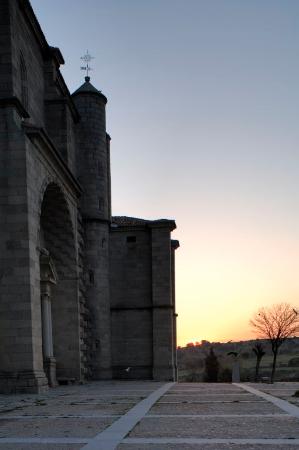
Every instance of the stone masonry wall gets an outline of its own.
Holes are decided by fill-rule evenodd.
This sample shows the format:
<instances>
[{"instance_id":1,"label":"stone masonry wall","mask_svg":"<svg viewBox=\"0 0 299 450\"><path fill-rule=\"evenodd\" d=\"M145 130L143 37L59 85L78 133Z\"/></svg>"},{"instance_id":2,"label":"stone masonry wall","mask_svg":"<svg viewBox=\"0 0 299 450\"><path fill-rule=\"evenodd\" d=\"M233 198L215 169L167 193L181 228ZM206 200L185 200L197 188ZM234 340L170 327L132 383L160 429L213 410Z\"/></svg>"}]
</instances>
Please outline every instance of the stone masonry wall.
<instances>
[{"instance_id":1,"label":"stone masonry wall","mask_svg":"<svg viewBox=\"0 0 299 450\"><path fill-rule=\"evenodd\" d=\"M42 226L45 237L45 244L53 257L58 271L58 284L53 290L52 308L53 318L53 330L54 354L57 358L57 371L59 376L75 378L79 380L81 376L80 345L79 334L79 307L78 251L77 236L77 203L79 194L76 186L69 182L59 168L50 163L51 154L45 144L29 134L26 138L27 198L29 225L28 235L30 262L30 279L31 291L30 300L33 317L32 328L32 340L34 351L34 356L38 369L42 368L42 349L41 326L39 260L41 221L41 214L44 209Z\"/></svg>"},{"instance_id":2,"label":"stone masonry wall","mask_svg":"<svg viewBox=\"0 0 299 450\"><path fill-rule=\"evenodd\" d=\"M0 125L1 129L0 140L0 232L0 325L0 388L2 392L9 391L20 391L32 388L42 388L46 383L42 367L36 353L35 338L38 333L38 329L35 325L35 317L36 311L32 307L31 301L32 291L32 280L30 276L31 258L31 251L35 250L30 246L29 235L27 184L27 170L24 134L21 127L21 118L13 108L0 109L1 113Z\"/></svg>"},{"instance_id":3,"label":"stone masonry wall","mask_svg":"<svg viewBox=\"0 0 299 450\"><path fill-rule=\"evenodd\" d=\"M89 372L94 379L102 379L111 378L111 346L110 323L109 265L109 235L110 213L109 180L109 169L110 169L106 130L105 106L107 101L105 97L94 89L88 81L84 84L85 90L81 92L80 89L73 94L73 99L80 115L80 120L76 127L78 178L83 188L83 194L81 200L80 207L82 214L82 223L84 231L84 255L83 260L86 300L86 306L91 316L86 316L83 322L88 334L85 338L84 344L88 357Z\"/></svg>"},{"instance_id":4,"label":"stone masonry wall","mask_svg":"<svg viewBox=\"0 0 299 450\"><path fill-rule=\"evenodd\" d=\"M41 392L49 387L44 368L40 277L40 256L42 247L48 251L57 271L57 284L51 287L53 342L58 377L82 380L87 378L102 379L114 377L123 378L153 378L163 380L174 379L174 301L170 249L170 232L175 226L174 222L165 220L156 224L118 229L111 226L110 138L106 131L106 97L92 86L89 79L71 97L58 69L64 60L58 49L49 47L35 17L28 0L0 0L0 392Z\"/></svg>"},{"instance_id":5,"label":"stone masonry wall","mask_svg":"<svg viewBox=\"0 0 299 450\"><path fill-rule=\"evenodd\" d=\"M10 7L11 27L12 57L12 73L13 95L21 99L22 97L22 85L20 65L22 58L25 64L28 94L27 97L27 105L23 105L26 110L28 110L30 117L29 121L39 126L44 126L44 63L41 49L36 38L33 34L23 12L22 2L9 0L0 0L9 3Z\"/></svg>"},{"instance_id":6,"label":"stone masonry wall","mask_svg":"<svg viewBox=\"0 0 299 450\"><path fill-rule=\"evenodd\" d=\"M12 74L11 39L11 35L10 31L11 27L10 10L8 1L0 1L0 98L12 97L13 93Z\"/></svg>"},{"instance_id":7,"label":"stone masonry wall","mask_svg":"<svg viewBox=\"0 0 299 450\"><path fill-rule=\"evenodd\" d=\"M151 273L151 243L149 230L135 230L117 231L117 228L112 228L110 235L110 280L112 339L112 355L113 377L118 378L152 378L153 351L152 340L152 296ZM124 370L130 366L130 371Z\"/></svg>"}]
</instances>

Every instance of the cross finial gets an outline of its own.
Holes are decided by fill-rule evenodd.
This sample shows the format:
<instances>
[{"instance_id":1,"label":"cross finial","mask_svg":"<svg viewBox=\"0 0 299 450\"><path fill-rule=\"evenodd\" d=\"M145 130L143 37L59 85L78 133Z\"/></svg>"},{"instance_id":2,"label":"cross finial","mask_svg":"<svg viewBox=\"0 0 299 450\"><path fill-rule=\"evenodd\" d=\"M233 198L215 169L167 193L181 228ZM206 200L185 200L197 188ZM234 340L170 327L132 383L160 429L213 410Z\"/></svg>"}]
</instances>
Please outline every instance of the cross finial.
<instances>
[{"instance_id":1,"label":"cross finial","mask_svg":"<svg viewBox=\"0 0 299 450\"><path fill-rule=\"evenodd\" d=\"M86 72L86 74L85 81L89 82L90 80L89 73L92 69L93 70L90 66L90 63L93 58L94 60L94 57L93 57L89 54L88 49L86 53L86 54L80 58L85 62L85 65L80 67L81 70L85 70Z\"/></svg>"}]
</instances>

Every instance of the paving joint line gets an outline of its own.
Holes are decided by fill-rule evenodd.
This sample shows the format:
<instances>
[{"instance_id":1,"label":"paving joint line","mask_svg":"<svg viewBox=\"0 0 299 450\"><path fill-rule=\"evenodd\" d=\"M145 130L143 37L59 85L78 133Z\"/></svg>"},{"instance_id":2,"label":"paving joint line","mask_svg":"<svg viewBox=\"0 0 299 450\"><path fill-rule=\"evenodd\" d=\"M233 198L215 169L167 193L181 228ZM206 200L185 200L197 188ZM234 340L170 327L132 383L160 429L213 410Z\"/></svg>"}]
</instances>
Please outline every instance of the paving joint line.
<instances>
[{"instance_id":1,"label":"paving joint line","mask_svg":"<svg viewBox=\"0 0 299 450\"><path fill-rule=\"evenodd\" d=\"M0 422L1 424L1 420L26 420L47 419L53 420L64 419L92 419L111 418L115 418L117 419L123 416L121 414L99 415L79 415L81 414L73 415L68 414L64 415L49 415L45 414L43 415L31 415L9 416L0 416Z\"/></svg>"},{"instance_id":2,"label":"paving joint line","mask_svg":"<svg viewBox=\"0 0 299 450\"><path fill-rule=\"evenodd\" d=\"M27 437L20 438L14 437L16 438L4 438L0 437L0 446L3 444L40 444L44 445L51 444L84 444L88 443L91 439L91 438L52 438L48 437L44 438L37 438L31 437L25 438Z\"/></svg>"},{"instance_id":3,"label":"paving joint line","mask_svg":"<svg viewBox=\"0 0 299 450\"><path fill-rule=\"evenodd\" d=\"M240 418L238 417L245 418L273 418L277 417L278 418L283 417L285 418L289 415L285 413L283 414L276 413L278 414L148 414L142 419L159 418Z\"/></svg>"},{"instance_id":4,"label":"paving joint line","mask_svg":"<svg viewBox=\"0 0 299 450\"><path fill-rule=\"evenodd\" d=\"M251 403L262 404L268 402L265 400L237 400L231 400L233 401L225 400L204 400L202 401L161 401L157 402L157 405L166 404L217 404L222 403L220 404L225 404L240 403L238 404Z\"/></svg>"},{"instance_id":5,"label":"paving joint line","mask_svg":"<svg viewBox=\"0 0 299 450\"><path fill-rule=\"evenodd\" d=\"M250 444L275 445L296 445L298 449L299 439L284 439L280 438L276 439L237 439L233 438L227 439L209 438L125 438L121 443L134 445L147 444L176 444L174 445L183 444L227 444L246 445Z\"/></svg>"},{"instance_id":6,"label":"paving joint line","mask_svg":"<svg viewBox=\"0 0 299 450\"><path fill-rule=\"evenodd\" d=\"M171 382L165 384L152 393L146 398L142 400L138 403L124 415L110 426L90 440L88 444L81 449L83 450L115 450L125 437L146 414L157 401L162 396L177 383Z\"/></svg>"}]
</instances>

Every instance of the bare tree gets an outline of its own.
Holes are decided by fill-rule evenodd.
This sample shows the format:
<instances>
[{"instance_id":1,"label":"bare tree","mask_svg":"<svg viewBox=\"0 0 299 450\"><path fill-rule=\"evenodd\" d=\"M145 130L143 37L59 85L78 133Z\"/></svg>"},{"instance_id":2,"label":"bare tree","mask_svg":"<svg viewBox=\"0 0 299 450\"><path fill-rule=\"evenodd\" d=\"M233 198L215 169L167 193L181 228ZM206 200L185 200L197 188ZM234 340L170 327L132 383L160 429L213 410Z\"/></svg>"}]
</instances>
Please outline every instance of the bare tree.
<instances>
[{"instance_id":1,"label":"bare tree","mask_svg":"<svg viewBox=\"0 0 299 450\"><path fill-rule=\"evenodd\" d=\"M257 382L259 378L259 372L260 364L262 359L265 354L264 348L262 344L263 343L257 342L252 349L252 350L255 354L256 358L256 362L255 377L255 381Z\"/></svg>"},{"instance_id":2,"label":"bare tree","mask_svg":"<svg viewBox=\"0 0 299 450\"><path fill-rule=\"evenodd\" d=\"M273 359L271 377L271 383L273 383L275 374L277 356L279 348L288 337L295 336L299 331L299 315L296 309L294 309L289 303L279 303L281 304L276 304L270 307L266 307L262 308L258 311L250 322L252 326L258 333L262 337L270 340L273 355Z\"/></svg>"}]
</instances>

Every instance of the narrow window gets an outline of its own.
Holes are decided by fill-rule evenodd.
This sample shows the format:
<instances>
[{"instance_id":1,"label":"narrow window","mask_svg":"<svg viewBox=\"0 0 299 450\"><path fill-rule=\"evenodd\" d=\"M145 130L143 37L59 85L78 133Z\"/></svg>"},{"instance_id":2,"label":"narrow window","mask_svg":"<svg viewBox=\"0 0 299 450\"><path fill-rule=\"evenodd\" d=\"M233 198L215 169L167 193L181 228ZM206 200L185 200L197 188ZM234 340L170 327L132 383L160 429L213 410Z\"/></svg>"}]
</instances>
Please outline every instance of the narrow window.
<instances>
[{"instance_id":1,"label":"narrow window","mask_svg":"<svg viewBox=\"0 0 299 450\"><path fill-rule=\"evenodd\" d=\"M136 241L136 236L127 236L127 243L135 243Z\"/></svg>"},{"instance_id":2,"label":"narrow window","mask_svg":"<svg viewBox=\"0 0 299 450\"><path fill-rule=\"evenodd\" d=\"M94 272L91 270L89 270L89 283L92 285L94 285Z\"/></svg>"},{"instance_id":3,"label":"narrow window","mask_svg":"<svg viewBox=\"0 0 299 450\"><path fill-rule=\"evenodd\" d=\"M21 92L21 100L24 108L28 110L28 87L27 70L24 58L22 54L20 54L20 72Z\"/></svg>"}]
</instances>

